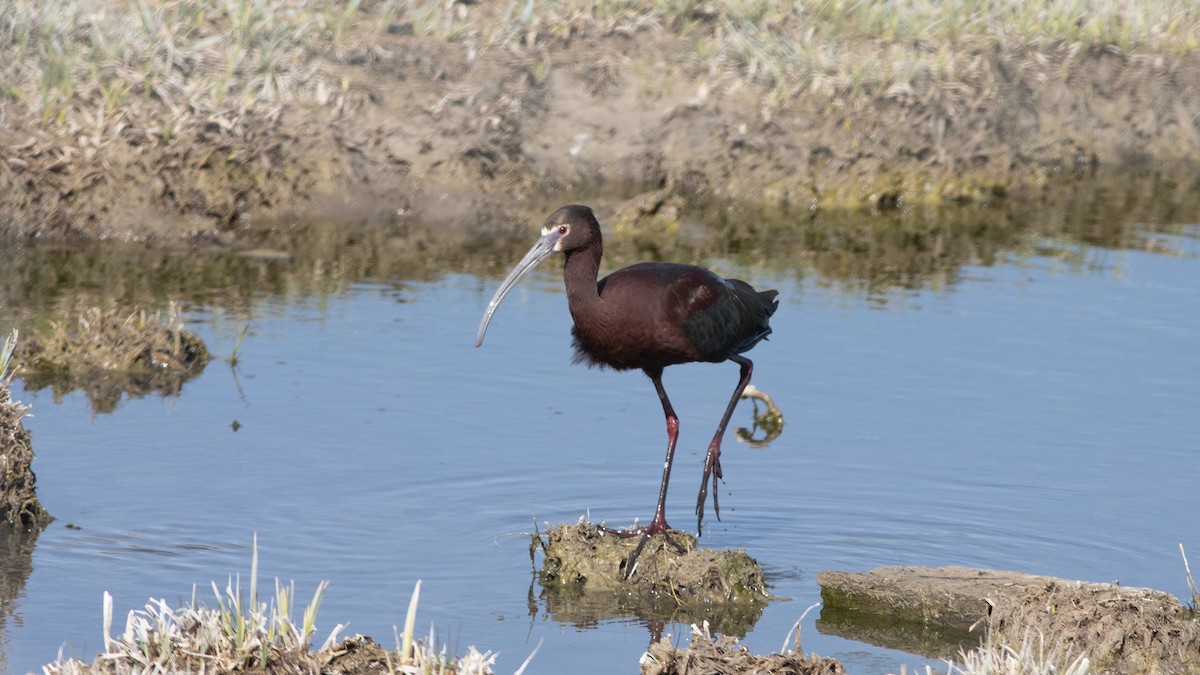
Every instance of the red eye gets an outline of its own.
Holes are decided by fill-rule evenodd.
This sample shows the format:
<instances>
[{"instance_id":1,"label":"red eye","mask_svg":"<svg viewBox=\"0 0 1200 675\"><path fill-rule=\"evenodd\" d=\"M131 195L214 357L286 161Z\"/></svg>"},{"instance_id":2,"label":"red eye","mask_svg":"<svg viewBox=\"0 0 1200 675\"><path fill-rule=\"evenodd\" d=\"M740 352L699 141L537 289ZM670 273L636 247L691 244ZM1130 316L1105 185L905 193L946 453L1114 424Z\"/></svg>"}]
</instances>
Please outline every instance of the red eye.
<instances>
[{"instance_id":1,"label":"red eye","mask_svg":"<svg viewBox=\"0 0 1200 675\"><path fill-rule=\"evenodd\" d=\"M568 230L567 226L563 225L561 225L558 229L558 230L560 234L565 234Z\"/></svg>"}]
</instances>

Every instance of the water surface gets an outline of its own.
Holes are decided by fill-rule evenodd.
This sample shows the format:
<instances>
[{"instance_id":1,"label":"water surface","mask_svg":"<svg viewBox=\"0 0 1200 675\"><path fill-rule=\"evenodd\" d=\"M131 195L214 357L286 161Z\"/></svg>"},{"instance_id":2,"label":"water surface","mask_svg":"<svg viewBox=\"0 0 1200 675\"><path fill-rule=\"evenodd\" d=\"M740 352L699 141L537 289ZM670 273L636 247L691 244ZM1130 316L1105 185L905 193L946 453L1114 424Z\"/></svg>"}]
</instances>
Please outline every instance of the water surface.
<instances>
[{"instance_id":1,"label":"water surface","mask_svg":"<svg viewBox=\"0 0 1200 675\"><path fill-rule=\"evenodd\" d=\"M3 568L15 595L0 622L0 654L7 672L36 670L59 651L89 660L102 646L101 597L113 593L119 619L151 597L213 599L209 582L249 573L251 539L258 533L262 577L293 580L306 598L323 578L332 581L317 622L323 635L340 622L391 647L415 581L423 580L418 626L431 627L457 652L469 644L500 652L497 673L513 672L540 641L543 645L527 672L633 673L651 632L635 618L574 622L549 615L531 570L528 535L536 523L574 522L582 515L620 525L652 516L665 440L661 408L644 376L571 367L568 315L556 261L522 284L501 306L482 349L473 348L474 332L501 269L519 250L482 274L365 264L350 273L298 274L303 254L287 261L170 260L207 270L192 286L187 319L216 355L230 354L244 324L250 326L235 368L216 360L178 396L125 399L113 414L96 414L83 393L13 392L30 404L39 494L56 520L37 540L31 555ZM777 651L797 618L820 598L815 576L824 569L866 570L881 565L978 566L1159 588L1187 598L1179 542L1200 558L1199 508L1200 368L1200 226L1123 225L1119 244L1034 230L994 248L967 237L961 258L905 271L880 263L875 276L830 261L725 249L703 259L719 272L781 291L772 338L754 349L755 383L782 407L788 426L769 448L752 451L726 436L721 520L706 518L703 545L745 548L763 564L776 596L744 641L755 652ZM667 513L675 527L689 527L705 447L737 378L736 364L671 367L664 380L683 425ZM853 673L887 672L927 663L922 657L821 634L814 609L802 623L804 648L837 658ZM742 405L731 426L748 425L751 406ZM683 640L688 628L669 624L665 631Z\"/></svg>"}]
</instances>

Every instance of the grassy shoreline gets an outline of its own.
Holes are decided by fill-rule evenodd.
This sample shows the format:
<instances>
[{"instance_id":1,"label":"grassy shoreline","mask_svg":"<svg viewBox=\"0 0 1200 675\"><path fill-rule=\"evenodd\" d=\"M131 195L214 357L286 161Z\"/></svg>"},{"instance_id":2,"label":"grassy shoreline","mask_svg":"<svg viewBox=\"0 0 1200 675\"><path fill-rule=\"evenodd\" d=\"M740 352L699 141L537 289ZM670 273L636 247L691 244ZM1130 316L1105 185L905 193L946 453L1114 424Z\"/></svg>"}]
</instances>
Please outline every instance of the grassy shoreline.
<instances>
[{"instance_id":1,"label":"grassy shoreline","mask_svg":"<svg viewBox=\"0 0 1200 675\"><path fill-rule=\"evenodd\" d=\"M1178 57L1200 49L1200 8L1184 0L1155 0L1094 5L1073 0L987 2L983 0L955 0L949 3L921 2L731 2L724 8L678 1L594 3L575 0L499 3L498 21L471 20L469 5L440 2L300 2L232 0L217 4L186 0L110 3L99 6L78 3L5 0L0 5L0 53L5 56L3 99L18 117L25 108L45 130L110 129L155 97L177 117L157 131L169 139L172 124L209 114L240 114L290 104L316 104L346 111L348 82L331 74L328 64L347 60L355 49L373 46L375 36L392 31L478 45L481 59L498 50L520 50L531 55L580 33L603 35L666 31L689 39L694 53L681 55L711 72L715 82L737 87L756 79L779 89L784 98L806 88L842 93L910 88L920 79L931 78L934 85L953 88L963 76L957 59L967 47L1049 53L1065 49L1076 58L1093 50L1145 57ZM872 42L879 50L846 56L842 47L858 41Z\"/></svg>"},{"instance_id":2,"label":"grassy shoreline","mask_svg":"<svg viewBox=\"0 0 1200 675\"><path fill-rule=\"evenodd\" d=\"M0 230L17 236L157 239L218 238L246 217L303 215L327 201L332 212L357 199L365 215L436 204L441 189L526 194L549 187L626 185L629 192L661 187L772 200L814 198L818 204L889 204L897 199L977 201L1002 197L1021 185L1037 187L1124 160L1186 162L1200 147L1200 9L1183 0L1090 4L1075 0L774 3L747 1L718 6L677 1L594 3L571 0L465 4L427 1L338 2L158 0L101 4L0 0L0 207ZM598 139L608 125L615 129L616 149L570 154L582 135Z\"/></svg>"}]
</instances>

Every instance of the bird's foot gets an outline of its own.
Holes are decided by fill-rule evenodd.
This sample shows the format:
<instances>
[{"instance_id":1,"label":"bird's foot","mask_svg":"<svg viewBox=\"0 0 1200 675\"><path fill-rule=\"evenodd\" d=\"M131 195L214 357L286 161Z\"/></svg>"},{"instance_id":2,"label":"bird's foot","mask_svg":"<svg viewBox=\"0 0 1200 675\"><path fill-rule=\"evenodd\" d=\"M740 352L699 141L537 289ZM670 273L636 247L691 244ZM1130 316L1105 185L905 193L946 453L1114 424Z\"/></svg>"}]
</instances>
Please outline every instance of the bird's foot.
<instances>
[{"instance_id":1,"label":"bird's foot","mask_svg":"<svg viewBox=\"0 0 1200 675\"><path fill-rule=\"evenodd\" d=\"M660 535L682 555L688 550L671 536L671 528L666 524L665 519L656 519L646 526L624 529L613 528L603 525L599 526L602 532L624 538L641 537L642 541L638 544L640 549L648 538L655 535Z\"/></svg>"},{"instance_id":2,"label":"bird's foot","mask_svg":"<svg viewBox=\"0 0 1200 675\"><path fill-rule=\"evenodd\" d=\"M709 490L708 485L711 479L714 515L720 520L718 492L718 480L723 478L723 472L719 461L720 453L719 443L715 443L708 448L701 485L697 500L696 510L698 535L700 534L704 512L704 507Z\"/></svg>"},{"instance_id":3,"label":"bird's foot","mask_svg":"<svg viewBox=\"0 0 1200 675\"><path fill-rule=\"evenodd\" d=\"M636 569L638 558L653 535L661 535L680 555L687 554L687 549L670 535L670 529L663 516L657 515L647 526L624 529L616 529L601 525L601 529L604 533L626 538L636 536L640 537L638 544L625 561L621 575L622 580L630 579Z\"/></svg>"}]
</instances>

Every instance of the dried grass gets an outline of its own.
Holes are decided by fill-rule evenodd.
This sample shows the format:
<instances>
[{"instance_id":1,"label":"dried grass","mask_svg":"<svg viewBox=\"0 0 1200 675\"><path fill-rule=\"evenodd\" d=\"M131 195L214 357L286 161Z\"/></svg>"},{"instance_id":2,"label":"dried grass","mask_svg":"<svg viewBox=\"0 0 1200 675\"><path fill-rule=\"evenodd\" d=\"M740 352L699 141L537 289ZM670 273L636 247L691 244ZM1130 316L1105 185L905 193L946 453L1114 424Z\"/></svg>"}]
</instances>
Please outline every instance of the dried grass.
<instances>
[{"instance_id":1,"label":"dried grass","mask_svg":"<svg viewBox=\"0 0 1200 675\"><path fill-rule=\"evenodd\" d=\"M184 128L212 124L233 128L252 108L271 114L271 107L289 103L346 106L345 85L315 62L315 55L333 52L345 44L348 20L352 20L358 3L229 0L217 4L194 0L128 1L95 4L73 1L0 0L0 81L6 82L0 96L10 109L28 108L48 127L81 132L97 146L107 135L128 129L149 137L168 139Z\"/></svg>"},{"instance_id":2,"label":"dried grass","mask_svg":"<svg viewBox=\"0 0 1200 675\"><path fill-rule=\"evenodd\" d=\"M803 91L905 93L927 78L948 86L968 81L979 68L974 56L996 45L1005 49L1083 53L1093 50L1179 54L1200 49L1200 9L1191 0L1149 0L1133 3L1084 3L1077 0L985 0L780 3L752 0L708 5L672 0L628 0L598 4L589 0L522 0L480 5L432 0L361 2L270 0L130 0L99 4L74 1L0 0L0 112L31 112L44 126L71 133L83 152L124 131L167 140L185 130L211 125L236 130L250 113L276 119L285 106L317 106L339 111L351 110L366 97L337 67L370 52L380 32L395 30L545 59L546 49L580 34L628 34L646 31L674 33L692 44L692 59L709 72L714 86L736 89L751 81L768 82L780 101Z\"/></svg>"},{"instance_id":3,"label":"dried grass","mask_svg":"<svg viewBox=\"0 0 1200 675\"><path fill-rule=\"evenodd\" d=\"M320 604L329 584L321 581L298 621L291 616L296 598L294 583L283 584L277 579L270 603L258 598L258 551L255 537L248 590L242 586L240 578L231 578L223 590L212 584L217 606L210 608L197 600L194 588L190 603L174 609L164 600L151 598L143 609L129 612L123 632L112 636L113 598L105 592L103 610L105 649L90 663L62 657L43 667L44 675L143 674L152 673L261 671L274 672L378 672L382 663L392 675L490 675L497 654L477 651L472 645L461 659L448 658L445 647L438 648L432 634L429 639L413 639L412 630L420 584L415 588L403 637L397 636L399 650L387 652L365 638L337 639L344 626L334 625L317 652L311 651Z\"/></svg>"},{"instance_id":4,"label":"dried grass","mask_svg":"<svg viewBox=\"0 0 1200 675\"><path fill-rule=\"evenodd\" d=\"M1015 647L997 642L989 631L984 643L974 651L961 653L961 664L948 663L947 675L1087 675L1091 670L1091 661L1083 654L1072 656L1070 648L1064 644L1047 645L1044 636L1039 633L1035 641L1033 633L1027 633L1020 646ZM927 675L933 675L933 669L926 667Z\"/></svg>"},{"instance_id":5,"label":"dried grass","mask_svg":"<svg viewBox=\"0 0 1200 675\"><path fill-rule=\"evenodd\" d=\"M14 329L0 347L0 526L21 530L39 530L52 520L36 496L36 477L32 470L33 453L30 435L21 422L31 407L13 400L9 386L14 373L9 371L10 358L18 343L18 332Z\"/></svg>"},{"instance_id":6,"label":"dried grass","mask_svg":"<svg viewBox=\"0 0 1200 675\"><path fill-rule=\"evenodd\" d=\"M713 636L707 621L701 626L692 623L690 644L684 648L675 647L667 636L652 644L641 659L641 675L685 675L689 673L770 673L774 675L845 675L845 668L835 659L821 657L817 654L805 655L800 645L799 629L795 627L796 639L794 647L789 651L786 642L782 653L765 656L754 655L732 635Z\"/></svg>"}]
</instances>

